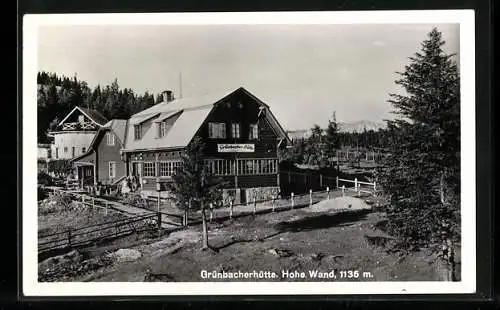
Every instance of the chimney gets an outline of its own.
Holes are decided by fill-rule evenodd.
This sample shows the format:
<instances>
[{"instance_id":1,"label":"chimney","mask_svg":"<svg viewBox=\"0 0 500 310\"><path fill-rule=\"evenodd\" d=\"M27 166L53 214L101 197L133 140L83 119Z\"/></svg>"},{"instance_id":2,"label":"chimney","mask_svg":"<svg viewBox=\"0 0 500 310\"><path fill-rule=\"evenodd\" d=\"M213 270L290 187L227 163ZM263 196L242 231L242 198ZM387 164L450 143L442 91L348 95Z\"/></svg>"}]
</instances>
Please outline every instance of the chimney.
<instances>
[{"instance_id":1,"label":"chimney","mask_svg":"<svg viewBox=\"0 0 500 310\"><path fill-rule=\"evenodd\" d=\"M166 90L162 92L163 97L164 101L169 102L171 102L175 99L172 91L170 90Z\"/></svg>"}]
</instances>

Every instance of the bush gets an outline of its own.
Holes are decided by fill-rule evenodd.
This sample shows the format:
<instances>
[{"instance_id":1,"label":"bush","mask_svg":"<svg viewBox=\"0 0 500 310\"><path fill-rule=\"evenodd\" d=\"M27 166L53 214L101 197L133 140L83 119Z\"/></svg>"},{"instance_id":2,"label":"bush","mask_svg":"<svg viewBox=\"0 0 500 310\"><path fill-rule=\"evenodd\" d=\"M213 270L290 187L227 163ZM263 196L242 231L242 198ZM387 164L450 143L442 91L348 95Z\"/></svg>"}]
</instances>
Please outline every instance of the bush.
<instances>
[{"instance_id":1,"label":"bush","mask_svg":"<svg viewBox=\"0 0 500 310\"><path fill-rule=\"evenodd\" d=\"M138 194L127 194L122 201L125 204L131 205L136 207L141 208L149 209L150 207L149 201Z\"/></svg>"},{"instance_id":2,"label":"bush","mask_svg":"<svg viewBox=\"0 0 500 310\"><path fill-rule=\"evenodd\" d=\"M54 160L49 162L48 165L48 170L49 172L53 172L57 174L67 174L71 171L72 165L70 161L65 159L60 159L62 160Z\"/></svg>"},{"instance_id":3,"label":"bush","mask_svg":"<svg viewBox=\"0 0 500 310\"><path fill-rule=\"evenodd\" d=\"M51 176L46 173L42 171L38 173L38 183L39 185L50 186L54 184L54 181Z\"/></svg>"}]
</instances>

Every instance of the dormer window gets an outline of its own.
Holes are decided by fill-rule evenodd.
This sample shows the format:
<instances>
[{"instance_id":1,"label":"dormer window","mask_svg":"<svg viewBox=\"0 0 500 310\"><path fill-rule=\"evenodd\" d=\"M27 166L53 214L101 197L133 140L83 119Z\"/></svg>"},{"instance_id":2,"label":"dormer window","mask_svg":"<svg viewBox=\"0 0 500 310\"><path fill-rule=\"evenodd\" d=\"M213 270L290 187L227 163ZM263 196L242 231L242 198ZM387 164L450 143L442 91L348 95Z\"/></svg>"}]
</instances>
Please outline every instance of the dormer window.
<instances>
[{"instance_id":1,"label":"dormer window","mask_svg":"<svg viewBox=\"0 0 500 310\"><path fill-rule=\"evenodd\" d=\"M142 130L141 125L134 125L134 140L138 140L142 138Z\"/></svg>"},{"instance_id":2,"label":"dormer window","mask_svg":"<svg viewBox=\"0 0 500 310\"><path fill-rule=\"evenodd\" d=\"M83 124L85 120L85 119L84 115L79 115L78 118L78 122L81 124Z\"/></svg>"},{"instance_id":3,"label":"dormer window","mask_svg":"<svg viewBox=\"0 0 500 310\"><path fill-rule=\"evenodd\" d=\"M109 132L107 134L106 132L107 140L107 145L110 146L114 146L115 144L115 137L113 133Z\"/></svg>"}]
</instances>

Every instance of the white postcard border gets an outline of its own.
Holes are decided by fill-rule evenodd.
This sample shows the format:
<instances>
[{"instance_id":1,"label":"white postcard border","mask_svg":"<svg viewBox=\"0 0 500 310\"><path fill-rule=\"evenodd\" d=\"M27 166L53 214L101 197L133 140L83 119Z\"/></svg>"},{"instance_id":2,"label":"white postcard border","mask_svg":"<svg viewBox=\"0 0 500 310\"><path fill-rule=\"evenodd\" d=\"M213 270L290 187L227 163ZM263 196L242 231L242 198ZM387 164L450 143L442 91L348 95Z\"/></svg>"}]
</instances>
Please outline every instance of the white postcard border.
<instances>
[{"instance_id":1,"label":"white postcard border","mask_svg":"<svg viewBox=\"0 0 500 310\"><path fill-rule=\"evenodd\" d=\"M375 11L353 12L267 12L225 13L152 13L130 14L63 14L25 15L23 19L23 92L22 163L23 167L22 212L23 229L22 234L22 291L25 296L80 296L173 295L275 295L292 294L296 295L367 294L421 294L474 293L476 289L476 224L475 123L475 30L473 10L426 10L422 11ZM131 25L247 24L405 24L460 23L461 120L461 152L462 204L461 208L462 228L462 277L460 282L215 282L137 283L133 282L89 283L38 283L37 278L37 183L36 170L37 126L36 99L37 45L38 27L45 25Z\"/></svg>"}]
</instances>

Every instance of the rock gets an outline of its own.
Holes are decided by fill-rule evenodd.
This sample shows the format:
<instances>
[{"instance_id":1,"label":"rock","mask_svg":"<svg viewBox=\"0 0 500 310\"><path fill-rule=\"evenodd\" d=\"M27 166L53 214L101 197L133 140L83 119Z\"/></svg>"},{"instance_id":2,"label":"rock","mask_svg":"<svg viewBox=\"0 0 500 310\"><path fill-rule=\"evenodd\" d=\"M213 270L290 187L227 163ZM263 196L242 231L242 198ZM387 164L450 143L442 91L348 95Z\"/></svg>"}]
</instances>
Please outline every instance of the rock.
<instances>
[{"instance_id":1,"label":"rock","mask_svg":"<svg viewBox=\"0 0 500 310\"><path fill-rule=\"evenodd\" d=\"M279 255L276 249L269 249L268 252L273 255L275 256L279 256Z\"/></svg>"},{"instance_id":2,"label":"rock","mask_svg":"<svg viewBox=\"0 0 500 310\"><path fill-rule=\"evenodd\" d=\"M56 269L56 267L62 265L79 264L83 259L82 255L76 250L74 250L70 252L62 255L52 257L45 260L40 263L39 264L39 270L45 270L43 271Z\"/></svg>"},{"instance_id":3,"label":"rock","mask_svg":"<svg viewBox=\"0 0 500 310\"><path fill-rule=\"evenodd\" d=\"M312 259L310 260L321 260L324 256L324 254L320 253L313 253L308 256Z\"/></svg>"},{"instance_id":4,"label":"rock","mask_svg":"<svg viewBox=\"0 0 500 310\"><path fill-rule=\"evenodd\" d=\"M110 255L118 262L129 262L134 261L138 259L143 255L140 251L133 249L120 249Z\"/></svg>"},{"instance_id":5,"label":"rock","mask_svg":"<svg viewBox=\"0 0 500 310\"><path fill-rule=\"evenodd\" d=\"M293 255L293 252L289 251L291 250L283 249L269 249L268 252L273 255L279 257L288 257Z\"/></svg>"}]
</instances>

